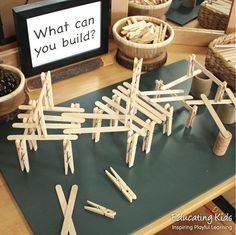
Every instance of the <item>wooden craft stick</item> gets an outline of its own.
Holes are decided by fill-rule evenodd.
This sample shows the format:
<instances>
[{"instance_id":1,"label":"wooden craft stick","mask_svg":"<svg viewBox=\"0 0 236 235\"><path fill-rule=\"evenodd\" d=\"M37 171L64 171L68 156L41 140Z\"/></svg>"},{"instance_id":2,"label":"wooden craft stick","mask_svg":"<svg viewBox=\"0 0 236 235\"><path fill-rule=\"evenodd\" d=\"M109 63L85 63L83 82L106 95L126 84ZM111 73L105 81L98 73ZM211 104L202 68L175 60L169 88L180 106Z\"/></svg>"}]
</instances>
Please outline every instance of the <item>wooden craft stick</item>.
<instances>
[{"instance_id":1,"label":"wooden craft stick","mask_svg":"<svg viewBox=\"0 0 236 235\"><path fill-rule=\"evenodd\" d=\"M214 105L221 104L230 104L233 102L229 99L222 99L222 100L218 102L219 101L212 100L208 100L210 104ZM185 102L189 105L205 105L205 103L201 100L188 100Z\"/></svg>"},{"instance_id":2,"label":"wooden craft stick","mask_svg":"<svg viewBox=\"0 0 236 235\"><path fill-rule=\"evenodd\" d=\"M102 119L106 120L104 119L111 120L109 119L117 120L121 120L125 119L125 115L117 114L118 113L112 114L106 114L102 113L104 114L92 113L63 113L60 115L67 117L75 118L79 117L77 118L95 119L100 118L98 119Z\"/></svg>"},{"instance_id":3,"label":"wooden craft stick","mask_svg":"<svg viewBox=\"0 0 236 235\"><path fill-rule=\"evenodd\" d=\"M181 89L177 90L161 90L147 91L143 91L139 93L142 95L158 95L169 94L173 94L184 93L184 90L180 90Z\"/></svg>"},{"instance_id":4,"label":"wooden craft stick","mask_svg":"<svg viewBox=\"0 0 236 235\"><path fill-rule=\"evenodd\" d=\"M41 141L50 140L64 140L65 138L71 140L77 140L78 138L78 136L76 135L48 135L47 138L43 137L44 136L40 136L34 135L35 136L29 135L10 135L6 137L8 138L6 139L11 140L18 140L16 139L25 140L37 140Z\"/></svg>"},{"instance_id":5,"label":"wooden craft stick","mask_svg":"<svg viewBox=\"0 0 236 235\"><path fill-rule=\"evenodd\" d=\"M58 116L48 115L44 115L45 121L66 122L70 122L83 123L85 122L85 118L75 117L77 116L72 117L72 115L69 119L69 115L67 116ZM20 119L27 118L31 117L31 114L23 113L21 113L16 116ZM73 115L74 114L68 113L69 114Z\"/></svg>"},{"instance_id":6,"label":"wooden craft stick","mask_svg":"<svg viewBox=\"0 0 236 235\"><path fill-rule=\"evenodd\" d=\"M236 99L232 91L228 88L226 88L226 92L230 99L236 108Z\"/></svg>"},{"instance_id":7,"label":"wooden craft stick","mask_svg":"<svg viewBox=\"0 0 236 235\"><path fill-rule=\"evenodd\" d=\"M72 124L56 123L49 123L45 124L46 129L67 129L80 128L80 124ZM12 127L15 128L36 128L37 126L36 124L32 123L13 123Z\"/></svg>"},{"instance_id":8,"label":"wooden craft stick","mask_svg":"<svg viewBox=\"0 0 236 235\"><path fill-rule=\"evenodd\" d=\"M193 73L193 75L185 75L167 84L162 86L161 89L161 90L165 90L170 89L170 88L179 84L186 81L191 78L201 73L201 70L195 70Z\"/></svg>"},{"instance_id":9,"label":"wooden craft stick","mask_svg":"<svg viewBox=\"0 0 236 235\"><path fill-rule=\"evenodd\" d=\"M104 126L102 127L91 127L83 128L75 129L77 128L71 129L66 129L62 132L65 134L70 134L74 133L72 134L81 133L79 134L91 133L104 132L102 133L109 132L124 132L128 130L129 130L129 128L124 126L113 127L109 126L104 127Z\"/></svg>"},{"instance_id":10,"label":"wooden craft stick","mask_svg":"<svg viewBox=\"0 0 236 235\"><path fill-rule=\"evenodd\" d=\"M65 218L62 226L61 235L67 235L70 228L71 221L72 219L72 215L75 203L77 193L78 189L78 187L77 185L73 185L71 189L71 190L68 202L67 208L65 214Z\"/></svg>"},{"instance_id":11,"label":"wooden craft stick","mask_svg":"<svg viewBox=\"0 0 236 235\"><path fill-rule=\"evenodd\" d=\"M228 132L221 121L214 109L210 103L207 98L203 93L201 96L201 97L206 106L210 113L212 117L219 129L223 136L227 138L228 134Z\"/></svg>"},{"instance_id":12,"label":"wooden craft stick","mask_svg":"<svg viewBox=\"0 0 236 235\"><path fill-rule=\"evenodd\" d=\"M64 216L65 216L66 210L67 208L67 204L65 196L62 189L61 185L56 185L55 187L58 199L59 199L59 201L61 208L62 211ZM69 233L71 235L75 235L77 234L74 226L73 220L72 219L70 220Z\"/></svg>"},{"instance_id":13,"label":"wooden craft stick","mask_svg":"<svg viewBox=\"0 0 236 235\"><path fill-rule=\"evenodd\" d=\"M53 108L49 108L43 107L44 112L45 111L52 112L73 112L78 113L86 111L82 108L78 109L79 108L64 107L60 107L54 106ZM21 110L32 110L33 106L32 108L32 105L20 105L18 108Z\"/></svg>"},{"instance_id":14,"label":"wooden craft stick","mask_svg":"<svg viewBox=\"0 0 236 235\"><path fill-rule=\"evenodd\" d=\"M153 102L160 102L158 103L165 102L179 101L183 100L192 99L194 98L190 95L186 95L188 96L178 96L170 97L158 98L154 98L150 99L152 103Z\"/></svg>"}]
</instances>

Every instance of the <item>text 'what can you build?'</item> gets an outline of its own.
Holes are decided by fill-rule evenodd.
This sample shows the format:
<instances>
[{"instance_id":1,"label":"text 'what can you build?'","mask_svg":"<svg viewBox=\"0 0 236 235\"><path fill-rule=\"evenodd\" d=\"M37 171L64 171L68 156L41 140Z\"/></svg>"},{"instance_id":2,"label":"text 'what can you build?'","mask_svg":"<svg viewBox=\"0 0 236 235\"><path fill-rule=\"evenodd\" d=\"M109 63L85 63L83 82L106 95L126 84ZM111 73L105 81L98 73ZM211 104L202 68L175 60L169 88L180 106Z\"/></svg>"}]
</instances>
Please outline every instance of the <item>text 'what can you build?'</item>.
<instances>
[{"instance_id":1,"label":"text 'what can you build?'","mask_svg":"<svg viewBox=\"0 0 236 235\"><path fill-rule=\"evenodd\" d=\"M45 39L52 36L59 35L63 35L61 38L61 45L57 45L57 43L52 43L47 45L43 45L34 49L34 50L37 54L37 59L42 53L44 54L50 51L56 50L58 46L65 48L65 47L88 41L95 38L94 37L96 31L95 29L84 31L86 32L80 32L75 35L77 36L72 37L68 37L64 36L69 30L70 27L73 27L74 31L86 28L88 26L94 25L95 21L93 17L86 19L77 21L74 25L70 25L66 20L64 24L57 27L48 26L43 29L39 29L38 31L34 30L35 35L38 40Z\"/></svg>"}]
</instances>

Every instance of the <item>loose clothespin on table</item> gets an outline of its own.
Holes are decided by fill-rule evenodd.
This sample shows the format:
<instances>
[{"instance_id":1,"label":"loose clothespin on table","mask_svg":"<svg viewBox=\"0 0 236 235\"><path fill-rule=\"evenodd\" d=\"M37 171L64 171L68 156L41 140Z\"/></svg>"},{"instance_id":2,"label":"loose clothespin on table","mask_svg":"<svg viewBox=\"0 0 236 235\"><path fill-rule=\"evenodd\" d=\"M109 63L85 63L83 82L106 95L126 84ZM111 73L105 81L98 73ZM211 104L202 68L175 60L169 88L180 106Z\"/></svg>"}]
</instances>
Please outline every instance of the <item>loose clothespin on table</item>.
<instances>
[{"instance_id":1,"label":"loose clothespin on table","mask_svg":"<svg viewBox=\"0 0 236 235\"><path fill-rule=\"evenodd\" d=\"M85 209L92 212L102 215L103 215L112 219L114 219L114 218L116 214L116 212L112 210L95 203L88 200L87 199L87 204L91 206L84 206L84 210Z\"/></svg>"},{"instance_id":2,"label":"loose clothespin on table","mask_svg":"<svg viewBox=\"0 0 236 235\"><path fill-rule=\"evenodd\" d=\"M109 178L117 187L130 202L138 198L137 197L135 194L122 179L112 167L110 167L111 173L107 170L105 170L106 175L109 177Z\"/></svg>"}]
</instances>

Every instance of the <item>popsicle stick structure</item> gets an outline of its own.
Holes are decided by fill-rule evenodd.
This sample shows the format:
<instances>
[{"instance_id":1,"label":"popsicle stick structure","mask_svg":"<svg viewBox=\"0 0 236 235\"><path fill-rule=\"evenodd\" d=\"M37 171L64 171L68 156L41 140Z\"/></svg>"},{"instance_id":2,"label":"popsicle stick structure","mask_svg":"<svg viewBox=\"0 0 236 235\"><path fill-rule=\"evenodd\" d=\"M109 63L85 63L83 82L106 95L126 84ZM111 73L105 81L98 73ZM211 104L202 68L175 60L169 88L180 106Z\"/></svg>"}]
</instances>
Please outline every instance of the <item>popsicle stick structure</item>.
<instances>
[{"instance_id":1,"label":"popsicle stick structure","mask_svg":"<svg viewBox=\"0 0 236 235\"><path fill-rule=\"evenodd\" d=\"M125 160L128 166L132 167L135 161L136 149L139 137L143 138L143 142L142 149L146 154L150 152L155 128L156 125L163 125L163 134L170 136L172 132L174 110L172 102L179 102L185 107L189 114L185 124L187 128L192 127L197 113L197 105L207 105L203 100L194 100L192 96L188 95L183 95L184 90L173 88L180 84L203 72L207 76L215 83L218 87L214 100L206 101L211 104L232 104L236 107L236 99L232 91L228 88L226 82L222 82L196 60L195 55L191 55L188 59L188 63L185 75L167 84L160 80L155 80L155 89L150 91L140 91L139 86L143 59L134 58L134 62L132 79L131 83L124 82L123 84L112 90L113 96L110 98L106 96L102 97L102 101L96 101L93 113L86 113L84 109L80 107L80 104L71 104L71 107L58 107L54 105L50 72L41 74L42 88L39 96L37 100L30 100L28 105L23 105L19 106L20 110L26 111L26 113L21 113L17 116L22 122L13 124L13 128L24 129L23 134L12 135L8 136L8 140L14 140L15 142L21 169L23 171L29 172L30 168L28 155L27 144L28 143L30 150L38 150L37 141L47 141L58 140L62 141L64 152L64 161L65 175L69 172L74 173L74 164L72 148L72 140L78 140L78 135L87 133L92 134L92 138L95 142L99 141L103 132L127 132L127 143ZM82 126L88 119L92 119L92 126ZM61 133L53 134L53 130L61 130ZM228 96L228 99L223 99L224 94Z\"/></svg>"},{"instance_id":2,"label":"popsicle stick structure","mask_svg":"<svg viewBox=\"0 0 236 235\"><path fill-rule=\"evenodd\" d=\"M187 74L165 85L162 80L155 80L155 91L147 91L140 93L148 96L152 96L156 95L156 98L149 98L151 102L168 102L164 107L171 113L173 113L172 110L168 110L170 106L169 102L175 101L179 101L186 108L189 113L188 117L186 121L185 126L188 128L192 127L197 114L198 106L196 105L205 105L209 111L213 119L217 125L220 131L212 151L217 155L220 156L224 155L232 138L232 134L226 130L223 124L212 106L213 105L230 104L232 103L236 108L236 99L234 95L231 90L227 86L227 82L221 81L203 66L197 61L195 55L188 56ZM170 90L171 88L184 82L199 74L199 73L203 73L213 81L218 87L214 100L208 100L204 94L201 95L202 100L190 100L194 97L188 96L179 96L176 94L182 93L181 90ZM169 116L163 124L163 134L167 133L168 136L168 125L167 127L168 120L172 120ZM228 99L223 99L224 95L228 95ZM168 97L161 97L161 95L171 95ZM169 132L170 134L171 127L169 127Z\"/></svg>"},{"instance_id":3,"label":"popsicle stick structure","mask_svg":"<svg viewBox=\"0 0 236 235\"><path fill-rule=\"evenodd\" d=\"M87 204L89 205L85 206L84 205L84 209L92 212L98 214L102 215L109 218L114 219L116 214L116 212L112 210L100 205L95 203L88 200L87 199Z\"/></svg>"}]
</instances>

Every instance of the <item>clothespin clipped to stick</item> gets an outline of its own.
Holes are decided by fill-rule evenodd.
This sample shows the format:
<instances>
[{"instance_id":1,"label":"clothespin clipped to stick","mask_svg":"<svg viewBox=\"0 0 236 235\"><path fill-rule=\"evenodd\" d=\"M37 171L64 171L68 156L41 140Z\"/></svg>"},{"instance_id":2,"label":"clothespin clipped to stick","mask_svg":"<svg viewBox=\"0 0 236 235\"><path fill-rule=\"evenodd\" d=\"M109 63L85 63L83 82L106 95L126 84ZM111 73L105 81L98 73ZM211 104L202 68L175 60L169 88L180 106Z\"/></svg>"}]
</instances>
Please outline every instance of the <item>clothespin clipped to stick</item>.
<instances>
[{"instance_id":1,"label":"clothespin clipped to stick","mask_svg":"<svg viewBox=\"0 0 236 235\"><path fill-rule=\"evenodd\" d=\"M110 167L111 173L107 170L105 170L106 175L109 177L109 178L123 194L129 201L130 202L132 203L133 200L137 199L137 196L135 194L122 179L112 167Z\"/></svg>"},{"instance_id":2,"label":"clothespin clipped to stick","mask_svg":"<svg viewBox=\"0 0 236 235\"><path fill-rule=\"evenodd\" d=\"M88 200L87 199L87 204L91 206L84 206L84 209L101 215L105 216L109 218L114 219L114 218L116 214L116 212L112 210L95 203Z\"/></svg>"}]
</instances>

